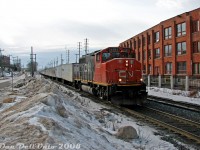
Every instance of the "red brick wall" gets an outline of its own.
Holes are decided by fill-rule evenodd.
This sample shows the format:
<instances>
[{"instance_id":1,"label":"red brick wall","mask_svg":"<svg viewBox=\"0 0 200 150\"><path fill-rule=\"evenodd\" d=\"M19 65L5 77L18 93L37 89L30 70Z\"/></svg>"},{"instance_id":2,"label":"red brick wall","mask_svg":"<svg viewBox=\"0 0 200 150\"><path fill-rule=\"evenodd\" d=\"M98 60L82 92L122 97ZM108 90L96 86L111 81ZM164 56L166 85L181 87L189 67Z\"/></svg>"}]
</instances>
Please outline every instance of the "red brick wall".
<instances>
[{"instance_id":1,"label":"red brick wall","mask_svg":"<svg viewBox=\"0 0 200 150\"><path fill-rule=\"evenodd\" d=\"M192 32L192 22L195 20L199 20L200 23L200 8L195 10L181 14L167 20L163 21L155 26L143 32L138 34L127 40L121 43L120 42L120 46L125 47L130 47L134 49L136 53L136 58L138 61L139 59L142 64L142 69L144 69L143 66L147 66L145 68L145 73L155 75L156 73L155 71L155 67L159 67L159 72L162 76L163 75L165 74L165 63L170 62L172 62L172 74L175 75L177 74L177 62L184 61L186 61L187 65L186 67L187 69L187 73L183 75L192 75L192 63L196 62L200 62L200 53L193 53L192 46L193 41L200 41L200 31L196 32ZM176 44L180 42L186 42L186 54L181 55L177 55L176 52ZM183 23L184 21L186 24L186 35L181 36L177 38L177 24ZM170 39L165 40L164 37L164 29L168 27L172 27L172 38ZM164 54L164 46L171 44L172 46L172 56L165 57ZM154 33L159 31L159 42L154 43ZM160 48L160 58L156 58L154 57L155 51L156 48ZM151 43L147 45L147 36L150 35L151 39ZM151 50L151 59L148 59L148 50ZM144 60L143 61L143 56L144 50L146 55L146 59ZM150 64L151 66L151 73L147 71ZM136 41L136 48L134 45L134 41ZM145 44L141 44L144 43L143 38L145 38ZM140 48L138 44L140 38ZM140 54L140 60L139 57L139 52Z\"/></svg>"}]
</instances>

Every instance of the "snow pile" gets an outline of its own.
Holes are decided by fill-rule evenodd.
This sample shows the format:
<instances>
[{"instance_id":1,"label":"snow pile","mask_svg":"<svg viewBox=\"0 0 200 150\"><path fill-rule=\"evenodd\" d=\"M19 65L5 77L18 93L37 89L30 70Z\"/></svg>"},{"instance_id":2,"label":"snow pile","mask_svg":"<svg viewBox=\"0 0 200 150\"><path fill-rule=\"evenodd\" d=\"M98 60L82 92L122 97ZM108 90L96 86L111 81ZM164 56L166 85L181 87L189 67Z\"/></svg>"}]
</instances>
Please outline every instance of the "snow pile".
<instances>
[{"instance_id":1,"label":"snow pile","mask_svg":"<svg viewBox=\"0 0 200 150\"><path fill-rule=\"evenodd\" d=\"M148 95L150 95L166 98L171 99L175 101L180 101L196 104L200 105L200 92L196 91L189 91L173 90L165 88L149 87L148 88Z\"/></svg>"},{"instance_id":2,"label":"snow pile","mask_svg":"<svg viewBox=\"0 0 200 150\"><path fill-rule=\"evenodd\" d=\"M4 101L5 99L1 100L0 111L0 144L0 148L15 149L61 149L110 149L108 150L125 149L129 150L134 149L175 149L172 144L161 140L159 136L154 135L155 130L139 122L137 122L132 118L126 116L121 113L94 102L87 98L83 97L76 93L64 87L47 80L39 78L40 79L32 79L24 80L23 86L21 86L13 93L7 94L7 98L14 98L11 100ZM117 137L117 130L125 126L131 126L135 128L139 137L135 139L126 139L124 140Z\"/></svg>"}]
</instances>

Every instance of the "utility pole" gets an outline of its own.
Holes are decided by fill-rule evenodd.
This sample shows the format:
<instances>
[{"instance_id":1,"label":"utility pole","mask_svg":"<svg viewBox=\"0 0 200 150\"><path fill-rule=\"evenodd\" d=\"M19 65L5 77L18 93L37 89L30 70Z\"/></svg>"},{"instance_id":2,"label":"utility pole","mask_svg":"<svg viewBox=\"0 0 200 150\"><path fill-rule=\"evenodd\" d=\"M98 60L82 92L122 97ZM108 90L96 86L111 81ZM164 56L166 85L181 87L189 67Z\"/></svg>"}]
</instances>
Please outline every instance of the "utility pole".
<instances>
[{"instance_id":1,"label":"utility pole","mask_svg":"<svg viewBox=\"0 0 200 150\"><path fill-rule=\"evenodd\" d=\"M69 50L66 50L66 65L68 63L69 65Z\"/></svg>"},{"instance_id":2,"label":"utility pole","mask_svg":"<svg viewBox=\"0 0 200 150\"><path fill-rule=\"evenodd\" d=\"M86 37L85 42L85 52L86 56L89 51L88 48L89 42L88 44L88 39Z\"/></svg>"},{"instance_id":3,"label":"utility pole","mask_svg":"<svg viewBox=\"0 0 200 150\"><path fill-rule=\"evenodd\" d=\"M76 64L77 62L77 56L80 54L75 54L76 56Z\"/></svg>"},{"instance_id":4,"label":"utility pole","mask_svg":"<svg viewBox=\"0 0 200 150\"><path fill-rule=\"evenodd\" d=\"M31 45L31 52L30 56L31 62L31 74L32 78L34 75L34 71L36 71L36 54L33 54L33 48ZM35 63L34 61L35 59ZM34 56L35 56L35 57L34 58ZM35 67L34 68L34 66L35 66Z\"/></svg>"},{"instance_id":5,"label":"utility pole","mask_svg":"<svg viewBox=\"0 0 200 150\"><path fill-rule=\"evenodd\" d=\"M61 53L61 66L63 64L63 60L62 55Z\"/></svg>"},{"instance_id":6,"label":"utility pole","mask_svg":"<svg viewBox=\"0 0 200 150\"><path fill-rule=\"evenodd\" d=\"M2 51L5 51L1 49L0 50L0 62L2 74L2 78L3 76L3 60L2 62L3 58Z\"/></svg>"},{"instance_id":7,"label":"utility pole","mask_svg":"<svg viewBox=\"0 0 200 150\"><path fill-rule=\"evenodd\" d=\"M18 61L19 71L21 71L21 59L18 59Z\"/></svg>"},{"instance_id":8,"label":"utility pole","mask_svg":"<svg viewBox=\"0 0 200 150\"><path fill-rule=\"evenodd\" d=\"M70 50L68 50L68 65L70 60L69 58L70 54Z\"/></svg>"},{"instance_id":9,"label":"utility pole","mask_svg":"<svg viewBox=\"0 0 200 150\"><path fill-rule=\"evenodd\" d=\"M34 54L35 56L35 71L37 71L37 67L36 60L36 54Z\"/></svg>"},{"instance_id":10,"label":"utility pole","mask_svg":"<svg viewBox=\"0 0 200 150\"><path fill-rule=\"evenodd\" d=\"M56 66L58 66L58 58L57 56Z\"/></svg>"},{"instance_id":11,"label":"utility pole","mask_svg":"<svg viewBox=\"0 0 200 150\"><path fill-rule=\"evenodd\" d=\"M78 46L79 56L79 61L80 59L80 54L81 46L81 42L78 42Z\"/></svg>"},{"instance_id":12,"label":"utility pole","mask_svg":"<svg viewBox=\"0 0 200 150\"><path fill-rule=\"evenodd\" d=\"M66 56L66 65L68 62L68 55L67 46L65 46Z\"/></svg>"},{"instance_id":13,"label":"utility pole","mask_svg":"<svg viewBox=\"0 0 200 150\"><path fill-rule=\"evenodd\" d=\"M31 45L31 52L30 56L31 62L31 74L32 78L34 74L33 67L34 69L33 64L34 66L33 61L33 47Z\"/></svg>"},{"instance_id":14,"label":"utility pole","mask_svg":"<svg viewBox=\"0 0 200 150\"><path fill-rule=\"evenodd\" d=\"M19 60L17 55L17 71L19 71L18 67L19 69Z\"/></svg>"},{"instance_id":15,"label":"utility pole","mask_svg":"<svg viewBox=\"0 0 200 150\"><path fill-rule=\"evenodd\" d=\"M9 71L10 73L12 69L11 62L11 56L13 55L8 55L9 59Z\"/></svg>"}]
</instances>

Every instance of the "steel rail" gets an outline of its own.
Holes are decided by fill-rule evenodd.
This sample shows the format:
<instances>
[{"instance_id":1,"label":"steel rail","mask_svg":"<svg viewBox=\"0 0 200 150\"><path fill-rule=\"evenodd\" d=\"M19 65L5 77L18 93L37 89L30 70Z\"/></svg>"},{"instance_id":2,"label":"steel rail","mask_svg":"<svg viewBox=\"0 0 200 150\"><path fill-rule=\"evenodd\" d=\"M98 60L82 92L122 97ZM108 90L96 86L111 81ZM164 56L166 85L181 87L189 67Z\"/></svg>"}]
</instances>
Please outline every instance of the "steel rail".
<instances>
[{"instance_id":1,"label":"steel rail","mask_svg":"<svg viewBox=\"0 0 200 150\"><path fill-rule=\"evenodd\" d=\"M189 132L182 129L180 129L172 125L166 123L154 118L147 115L145 115L139 112L126 108L120 108L134 116L141 118L150 122L157 125L167 129L183 136L189 138L187 139L193 140L197 143L200 144L200 136L194 134ZM176 117L180 119L182 117ZM187 120L183 119L184 120L183 122ZM192 124L195 122L191 123Z\"/></svg>"},{"instance_id":2,"label":"steel rail","mask_svg":"<svg viewBox=\"0 0 200 150\"><path fill-rule=\"evenodd\" d=\"M165 112L162 112L162 111L147 107L144 108L155 111L157 113L163 114L164 115L168 117L172 117L171 118L176 120L180 122L182 122L186 124L188 124L192 126L195 126L200 129L200 123L194 121L184 118Z\"/></svg>"},{"instance_id":3,"label":"steel rail","mask_svg":"<svg viewBox=\"0 0 200 150\"><path fill-rule=\"evenodd\" d=\"M200 113L200 105L194 104L189 103L180 101L175 101L171 99L165 98L154 96L149 96L146 98L150 101L151 101L164 104L167 105L173 106L175 107L184 109L193 111L198 112Z\"/></svg>"}]
</instances>

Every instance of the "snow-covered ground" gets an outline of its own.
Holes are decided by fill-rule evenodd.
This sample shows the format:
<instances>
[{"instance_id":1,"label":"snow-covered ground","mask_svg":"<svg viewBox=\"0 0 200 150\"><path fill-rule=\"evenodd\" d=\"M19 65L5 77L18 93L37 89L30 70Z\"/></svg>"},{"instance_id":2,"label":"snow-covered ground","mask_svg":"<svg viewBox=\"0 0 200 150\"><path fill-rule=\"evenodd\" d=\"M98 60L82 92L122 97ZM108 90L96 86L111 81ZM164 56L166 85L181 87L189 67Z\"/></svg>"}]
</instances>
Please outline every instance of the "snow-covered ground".
<instances>
[{"instance_id":1,"label":"snow-covered ground","mask_svg":"<svg viewBox=\"0 0 200 150\"><path fill-rule=\"evenodd\" d=\"M148 95L159 96L157 97L162 97L174 100L175 101L179 101L191 103L195 104L200 105L200 92L196 91L189 91L173 90L165 88L149 87L148 88Z\"/></svg>"},{"instance_id":2,"label":"snow-covered ground","mask_svg":"<svg viewBox=\"0 0 200 150\"><path fill-rule=\"evenodd\" d=\"M0 77L0 83L7 82L8 81L12 82L12 77L9 75L10 76ZM25 74L21 75L19 73L19 77L18 75L13 77L13 82L16 82L20 80L25 78Z\"/></svg>"},{"instance_id":3,"label":"snow-covered ground","mask_svg":"<svg viewBox=\"0 0 200 150\"><path fill-rule=\"evenodd\" d=\"M28 78L24 80L23 77L19 80L15 81L15 87L13 92L10 87L4 89L0 91L1 96L0 99L0 149L38 149L36 148L45 149L77 149L86 150L93 149L117 150L148 149L170 149L168 150L176 149L172 144L162 140L160 136L153 134L159 132L140 121L130 117L128 117L106 106L96 103L85 97L83 97L77 93L57 84L43 78L39 77L35 79ZM121 139L117 136L119 127L132 126L137 130L138 137L134 139ZM182 144L189 149L192 147Z\"/></svg>"}]
</instances>

